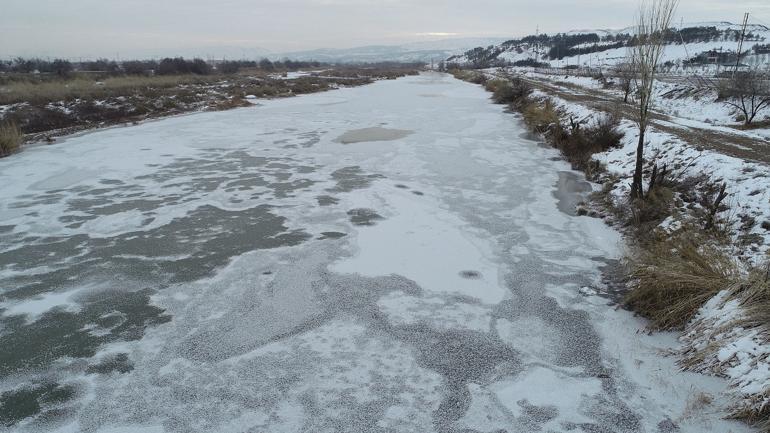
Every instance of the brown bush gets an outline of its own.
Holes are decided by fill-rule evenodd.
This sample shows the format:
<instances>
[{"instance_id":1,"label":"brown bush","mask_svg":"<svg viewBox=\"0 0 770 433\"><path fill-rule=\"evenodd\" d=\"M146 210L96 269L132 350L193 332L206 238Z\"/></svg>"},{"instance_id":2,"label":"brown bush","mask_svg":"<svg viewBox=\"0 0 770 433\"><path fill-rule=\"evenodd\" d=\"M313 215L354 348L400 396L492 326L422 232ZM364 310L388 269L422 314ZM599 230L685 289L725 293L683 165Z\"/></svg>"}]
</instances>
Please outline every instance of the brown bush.
<instances>
[{"instance_id":1,"label":"brown bush","mask_svg":"<svg viewBox=\"0 0 770 433\"><path fill-rule=\"evenodd\" d=\"M492 99L495 103L502 104L519 104L524 103L531 93L532 89L530 85L520 78L516 77L511 79L495 79L491 80L486 83L486 89L493 93Z\"/></svg>"},{"instance_id":2,"label":"brown bush","mask_svg":"<svg viewBox=\"0 0 770 433\"><path fill-rule=\"evenodd\" d=\"M485 85L488 80L486 76L481 72L469 70L454 69L450 72L455 78L476 84Z\"/></svg>"},{"instance_id":3,"label":"brown bush","mask_svg":"<svg viewBox=\"0 0 770 433\"><path fill-rule=\"evenodd\" d=\"M634 200L629 203L629 217L627 224L634 227L639 238L645 241L652 234L652 230L672 214L674 206L674 200L675 194L674 190L666 186L661 185L649 192L645 198L638 199Z\"/></svg>"},{"instance_id":4,"label":"brown bush","mask_svg":"<svg viewBox=\"0 0 770 433\"><path fill-rule=\"evenodd\" d=\"M618 118L610 115L601 115L592 123L576 121L570 117L570 126L566 128L560 124L551 129L551 140L575 169L586 171L588 176L599 169L598 164L591 160L593 155L619 146L624 134L618 130L619 122Z\"/></svg>"},{"instance_id":5,"label":"brown bush","mask_svg":"<svg viewBox=\"0 0 770 433\"><path fill-rule=\"evenodd\" d=\"M15 123L9 122L0 123L0 157L5 157L17 151L21 145L23 136L21 131Z\"/></svg>"},{"instance_id":6,"label":"brown bush","mask_svg":"<svg viewBox=\"0 0 770 433\"><path fill-rule=\"evenodd\" d=\"M529 101L522 109L522 115L526 123L534 132L541 133L546 133L553 127L558 127L560 124L560 111L554 107L550 99L545 98Z\"/></svg>"}]
</instances>

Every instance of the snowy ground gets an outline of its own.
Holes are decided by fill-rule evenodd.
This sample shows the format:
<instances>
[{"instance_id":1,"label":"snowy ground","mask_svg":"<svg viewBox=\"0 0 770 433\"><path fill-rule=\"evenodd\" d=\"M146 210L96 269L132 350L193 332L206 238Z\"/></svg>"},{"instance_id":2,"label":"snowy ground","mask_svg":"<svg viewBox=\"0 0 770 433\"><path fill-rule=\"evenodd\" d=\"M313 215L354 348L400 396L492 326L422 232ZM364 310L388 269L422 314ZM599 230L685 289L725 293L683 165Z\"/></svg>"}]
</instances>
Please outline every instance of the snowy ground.
<instances>
[{"instance_id":1,"label":"snowy ground","mask_svg":"<svg viewBox=\"0 0 770 433\"><path fill-rule=\"evenodd\" d=\"M679 80L672 82L665 81L667 76L663 74L654 87L655 111L676 118L679 123L694 125L700 128L709 129L719 129L736 134L742 134L755 139L762 140L770 136L770 128L740 131L733 128L728 128L742 125L736 118L741 113L735 108L718 99L718 92L716 88L699 86L697 81ZM548 74L538 73L529 68L507 68L512 72L521 74L534 79L544 80L568 90L572 86L577 86L618 99L623 99L623 93L618 87L618 79L610 75L606 78L611 86L606 86L595 78L583 76L574 76L566 74ZM770 119L770 111L762 110L754 121L757 123ZM494 69L488 69L488 73L495 74Z\"/></svg>"},{"instance_id":2,"label":"snowy ground","mask_svg":"<svg viewBox=\"0 0 770 433\"><path fill-rule=\"evenodd\" d=\"M436 73L221 112L197 114L82 135L53 146L35 146L0 162L0 297L0 381L3 429L16 432L181 432L185 431L254 432L468 431L485 432L745 432L741 423L724 421L723 381L678 371L673 358L662 354L676 347L674 335L646 335L642 321L610 307L601 294L600 269L622 256L622 239L600 220L575 216L570 205L592 188L551 150L539 144L511 114L490 103L484 89ZM377 131L381 141L337 140L348 132Z\"/></svg>"}]
</instances>

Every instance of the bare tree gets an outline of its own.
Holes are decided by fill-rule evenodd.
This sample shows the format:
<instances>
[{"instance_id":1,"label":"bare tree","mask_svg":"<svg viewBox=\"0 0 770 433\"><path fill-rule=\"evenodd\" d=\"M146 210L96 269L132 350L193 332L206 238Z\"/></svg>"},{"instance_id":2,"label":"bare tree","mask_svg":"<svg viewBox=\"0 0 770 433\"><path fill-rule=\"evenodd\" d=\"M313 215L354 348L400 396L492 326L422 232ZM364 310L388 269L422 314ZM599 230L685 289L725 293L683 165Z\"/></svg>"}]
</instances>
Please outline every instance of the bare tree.
<instances>
[{"instance_id":1,"label":"bare tree","mask_svg":"<svg viewBox=\"0 0 770 433\"><path fill-rule=\"evenodd\" d=\"M629 63L622 63L617 65L614 72L618 78L619 82L619 88L623 91L624 95L623 103L628 103L628 99L630 94L632 90L635 77L635 71L633 65Z\"/></svg>"},{"instance_id":2,"label":"bare tree","mask_svg":"<svg viewBox=\"0 0 770 433\"><path fill-rule=\"evenodd\" d=\"M724 98L724 103L739 110L743 115L745 125L750 125L760 111L770 106L770 75L763 74L756 68L752 70L736 72L730 79L720 83L720 97Z\"/></svg>"},{"instance_id":3,"label":"bare tree","mask_svg":"<svg viewBox=\"0 0 770 433\"><path fill-rule=\"evenodd\" d=\"M633 178L631 194L631 198L644 198L643 178L645 133L648 125L654 85L658 64L665 47L665 35L670 25L675 10L678 4L678 0L642 0L638 13L636 43L630 47L629 59L635 73L636 86L638 97L638 106L637 121L639 128L639 138L637 147L635 172Z\"/></svg>"}]
</instances>

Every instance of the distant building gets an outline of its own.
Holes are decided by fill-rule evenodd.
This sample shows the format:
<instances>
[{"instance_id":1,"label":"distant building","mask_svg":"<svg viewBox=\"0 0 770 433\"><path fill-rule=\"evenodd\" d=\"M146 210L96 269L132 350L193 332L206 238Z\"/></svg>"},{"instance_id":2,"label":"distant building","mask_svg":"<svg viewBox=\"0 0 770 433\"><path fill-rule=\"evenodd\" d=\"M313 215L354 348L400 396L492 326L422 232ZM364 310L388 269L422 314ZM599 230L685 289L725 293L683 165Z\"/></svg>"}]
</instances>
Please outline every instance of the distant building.
<instances>
[{"instance_id":1,"label":"distant building","mask_svg":"<svg viewBox=\"0 0 770 433\"><path fill-rule=\"evenodd\" d=\"M732 51L725 51L720 48L703 52L690 59L687 63L694 65L714 64L719 65L735 65L738 60L737 54Z\"/></svg>"},{"instance_id":2,"label":"distant building","mask_svg":"<svg viewBox=\"0 0 770 433\"><path fill-rule=\"evenodd\" d=\"M758 44L754 45L753 49L755 54L770 54L770 44L766 44L762 45Z\"/></svg>"}]
</instances>

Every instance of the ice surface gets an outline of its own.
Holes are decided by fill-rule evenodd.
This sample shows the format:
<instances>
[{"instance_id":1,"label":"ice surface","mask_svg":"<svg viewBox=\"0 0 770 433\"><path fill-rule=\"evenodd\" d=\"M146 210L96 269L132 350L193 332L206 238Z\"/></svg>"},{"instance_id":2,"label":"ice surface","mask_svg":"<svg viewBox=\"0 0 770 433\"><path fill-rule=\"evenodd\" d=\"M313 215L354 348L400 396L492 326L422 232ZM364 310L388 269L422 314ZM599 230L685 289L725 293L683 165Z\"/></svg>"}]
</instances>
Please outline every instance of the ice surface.
<instances>
[{"instance_id":1,"label":"ice surface","mask_svg":"<svg viewBox=\"0 0 770 433\"><path fill-rule=\"evenodd\" d=\"M385 199L394 215L370 228L360 230L357 236L357 245L361 252L352 258L336 264L331 268L338 272L358 274L368 276L396 274L412 279L425 290L436 293L455 293L477 298L488 304L499 303L506 295L506 291L498 283L498 267L485 257L485 253L469 239L471 231L463 230L465 225L463 221L439 208L424 198L418 198L407 192L395 189ZM461 272L468 269L476 270L481 277L473 280L462 278Z\"/></svg>"},{"instance_id":2,"label":"ice surface","mask_svg":"<svg viewBox=\"0 0 770 433\"><path fill-rule=\"evenodd\" d=\"M8 316L25 315L28 322L33 322L40 318L43 314L55 308L70 312L78 312L80 309L79 304L75 301L76 295L84 289L76 289L64 292L47 292L20 302L7 301L0 304L0 309L4 309L3 314Z\"/></svg>"},{"instance_id":3,"label":"ice surface","mask_svg":"<svg viewBox=\"0 0 770 433\"><path fill-rule=\"evenodd\" d=\"M602 390L601 381L595 378L581 378L544 368L534 367L521 377L511 381L503 381L493 385L498 399L516 416L522 416L526 404L541 407L555 407L558 411L559 415L550 422L562 423L569 422L577 424L592 421L589 417L583 415L584 399L598 395Z\"/></svg>"},{"instance_id":4,"label":"ice surface","mask_svg":"<svg viewBox=\"0 0 770 433\"><path fill-rule=\"evenodd\" d=\"M718 400L701 416L710 426L694 425L684 418L687 397L671 388L717 392L721 384L683 373L656 352L664 343L636 334L642 323L579 288L601 286L599 266L622 251L619 235L600 221L558 210L560 201L571 200L569 187L559 192L559 171L582 181L553 150L541 146L509 112L489 102L484 90L440 74L425 74L359 88L273 101L225 112L195 114L71 137L53 146L34 146L0 162L0 285L3 356L0 387L40 401L38 412L7 427L11 432L80 431L278 431L282 432L447 431L471 428L480 431L652 431L665 419L675 420L683 432L748 431L739 424L721 420L724 403ZM334 141L346 132L374 126L415 132L393 141L345 145Z\"/></svg>"}]
</instances>

